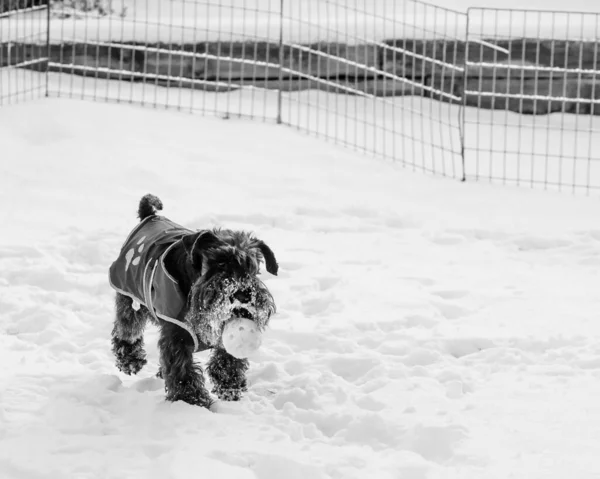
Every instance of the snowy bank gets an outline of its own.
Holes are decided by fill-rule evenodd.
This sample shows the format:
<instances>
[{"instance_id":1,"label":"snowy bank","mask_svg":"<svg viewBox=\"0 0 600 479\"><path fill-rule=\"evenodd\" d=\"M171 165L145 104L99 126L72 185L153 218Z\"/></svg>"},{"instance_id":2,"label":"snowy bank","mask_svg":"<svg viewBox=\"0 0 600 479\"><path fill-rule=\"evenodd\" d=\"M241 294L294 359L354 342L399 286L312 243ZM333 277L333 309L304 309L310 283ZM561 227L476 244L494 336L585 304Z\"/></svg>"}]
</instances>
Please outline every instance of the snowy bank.
<instances>
[{"instance_id":1,"label":"snowy bank","mask_svg":"<svg viewBox=\"0 0 600 479\"><path fill-rule=\"evenodd\" d=\"M4 226L0 246L0 478L72 477L134 479L160 478L187 479L201 473L229 479L341 479L556 478L597 476L600 409L599 295L600 236L597 199L429 178L300 135L290 129L240 120L227 121L129 106L54 99L0 108L3 149L0 180L0 220ZM114 295L107 283L107 268L133 223L139 196L150 191L162 197L166 215L193 228L220 225L252 229L273 247L282 266L278 278L264 276L280 308L258 358L250 365L250 391L242 403L218 404L212 412L180 403L165 404L162 381L153 377L157 367L156 330L147 335L150 364L136 377L126 377L116 370L110 350Z\"/></svg>"}]
</instances>

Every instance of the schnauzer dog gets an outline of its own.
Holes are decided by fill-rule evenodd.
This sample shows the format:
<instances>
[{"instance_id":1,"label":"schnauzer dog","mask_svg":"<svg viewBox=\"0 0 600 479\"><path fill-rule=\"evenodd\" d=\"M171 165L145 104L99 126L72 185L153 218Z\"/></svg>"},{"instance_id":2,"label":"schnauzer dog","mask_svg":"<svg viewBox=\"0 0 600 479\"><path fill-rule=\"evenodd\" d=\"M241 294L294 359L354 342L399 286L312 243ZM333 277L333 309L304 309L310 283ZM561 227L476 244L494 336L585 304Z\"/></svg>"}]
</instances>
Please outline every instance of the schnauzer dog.
<instances>
[{"instance_id":1,"label":"schnauzer dog","mask_svg":"<svg viewBox=\"0 0 600 479\"><path fill-rule=\"evenodd\" d=\"M248 359L234 357L224 348L222 335L225 324L233 317L250 319L260 332L264 331L275 309L273 297L258 277L260 264L263 260L268 272L276 276L278 264L272 251L265 243L246 232L215 228L210 230L192 231L156 214L162 209L162 202L154 195L145 195L139 203L138 216L141 221L128 236L117 259L110 268L110 284L116 291L116 317L112 334L112 347L118 369L127 374L137 374L147 362L143 338L144 328L148 320L160 326L159 350L160 360L158 375L165 380L166 399L170 401L182 400L188 403L209 408L213 401L206 388L203 370L193 359L194 352L213 349L206 369L213 385L212 392L221 400L239 400L247 389L246 372L249 366Z\"/></svg>"}]
</instances>

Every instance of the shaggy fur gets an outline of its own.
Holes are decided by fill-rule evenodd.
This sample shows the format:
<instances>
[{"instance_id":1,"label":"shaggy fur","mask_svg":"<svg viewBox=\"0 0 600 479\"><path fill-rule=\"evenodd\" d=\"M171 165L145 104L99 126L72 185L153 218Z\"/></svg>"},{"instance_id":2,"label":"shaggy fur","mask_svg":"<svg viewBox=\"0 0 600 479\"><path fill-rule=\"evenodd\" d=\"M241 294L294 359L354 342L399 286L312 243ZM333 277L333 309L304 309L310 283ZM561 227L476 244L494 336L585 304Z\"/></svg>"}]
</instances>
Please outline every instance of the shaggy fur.
<instances>
[{"instance_id":1,"label":"shaggy fur","mask_svg":"<svg viewBox=\"0 0 600 479\"><path fill-rule=\"evenodd\" d=\"M273 299L265 285L257 278L262 260L268 272L277 275L278 266L275 256L267 245L247 232L224 229L205 230L187 235L170 250L165 260L165 268L177 281L182 292L188 298L181 319L193 325L199 339L214 349L208 363L208 373L213 385L212 392L221 400L239 400L247 389L246 374L249 364L247 360L234 358L223 349L221 336L225 322L233 315L253 320L261 331L266 328L276 308ZM193 360L194 344L190 334L181 327L157 318L142 304L137 311L133 307L133 301L127 296L116 293L116 317L112 334L112 347L117 367L126 374L137 374L146 363L143 339L143 331L148 320L159 323L160 333L158 344L160 353L160 369L156 375L165 379L166 398L170 401L181 400L194 405L210 407L212 399L206 388L202 367ZM162 202L156 196L146 195L140 200L138 216L141 221L162 209Z\"/></svg>"}]
</instances>

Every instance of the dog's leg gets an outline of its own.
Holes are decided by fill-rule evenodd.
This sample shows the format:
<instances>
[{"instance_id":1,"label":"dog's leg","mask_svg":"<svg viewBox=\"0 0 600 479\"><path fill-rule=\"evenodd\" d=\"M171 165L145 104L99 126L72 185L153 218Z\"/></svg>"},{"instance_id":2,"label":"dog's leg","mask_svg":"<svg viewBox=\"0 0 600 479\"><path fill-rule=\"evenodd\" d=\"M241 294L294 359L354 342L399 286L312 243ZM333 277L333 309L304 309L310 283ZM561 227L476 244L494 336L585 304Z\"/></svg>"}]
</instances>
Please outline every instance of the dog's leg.
<instances>
[{"instance_id":1,"label":"dog's leg","mask_svg":"<svg viewBox=\"0 0 600 479\"><path fill-rule=\"evenodd\" d=\"M165 381L166 397L168 401L176 401L181 400L193 405L197 405L209 408L213 401L205 387L203 371L199 364L194 363L193 356L194 347L193 342L188 332L177 325L167 322L162 322L159 342L160 356L160 373Z\"/></svg>"},{"instance_id":2,"label":"dog's leg","mask_svg":"<svg viewBox=\"0 0 600 479\"><path fill-rule=\"evenodd\" d=\"M208 362L207 371L214 385L212 392L216 394L221 400L230 401L238 401L247 390L246 372L249 367L249 363L247 359L239 359L229 354L226 350L221 347L214 348L214 350Z\"/></svg>"},{"instance_id":3,"label":"dog's leg","mask_svg":"<svg viewBox=\"0 0 600 479\"><path fill-rule=\"evenodd\" d=\"M147 310L142 307L137 311L132 308L132 299L124 295L117 293L116 298L116 317L112 334L112 349L116 359L116 364L120 371L129 375L138 373L146 363L146 353L144 349L143 334L144 329L147 319Z\"/></svg>"}]
</instances>

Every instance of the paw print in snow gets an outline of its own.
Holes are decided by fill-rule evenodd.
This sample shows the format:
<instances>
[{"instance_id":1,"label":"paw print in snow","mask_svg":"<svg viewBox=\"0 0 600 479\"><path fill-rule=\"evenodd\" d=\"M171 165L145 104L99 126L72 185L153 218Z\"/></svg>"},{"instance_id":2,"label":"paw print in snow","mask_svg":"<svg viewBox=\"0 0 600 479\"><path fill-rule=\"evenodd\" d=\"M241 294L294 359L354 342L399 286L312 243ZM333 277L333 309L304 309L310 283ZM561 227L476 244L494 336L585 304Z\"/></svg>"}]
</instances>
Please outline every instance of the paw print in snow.
<instances>
[{"instance_id":1,"label":"paw print in snow","mask_svg":"<svg viewBox=\"0 0 600 479\"><path fill-rule=\"evenodd\" d=\"M125 256L126 262L125 267L125 271L127 271L130 265L137 266L140 262L141 258L140 256L134 257L136 253L135 248L136 247L129 249ZM143 242L147 236L144 236L138 240L137 245L138 245L137 250L138 253L142 253L145 246Z\"/></svg>"}]
</instances>

